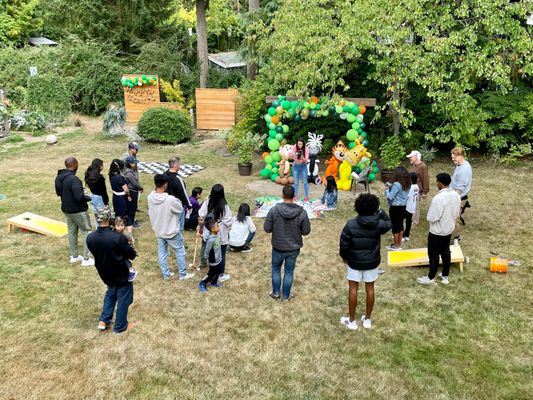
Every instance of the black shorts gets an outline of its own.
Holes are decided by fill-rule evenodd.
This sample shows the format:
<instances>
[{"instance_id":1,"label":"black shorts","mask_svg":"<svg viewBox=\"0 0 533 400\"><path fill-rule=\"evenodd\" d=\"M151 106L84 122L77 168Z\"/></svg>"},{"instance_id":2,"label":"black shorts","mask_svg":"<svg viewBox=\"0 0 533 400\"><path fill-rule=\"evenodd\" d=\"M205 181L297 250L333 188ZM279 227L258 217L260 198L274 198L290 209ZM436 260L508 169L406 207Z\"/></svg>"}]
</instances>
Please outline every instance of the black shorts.
<instances>
[{"instance_id":1,"label":"black shorts","mask_svg":"<svg viewBox=\"0 0 533 400\"><path fill-rule=\"evenodd\" d=\"M393 234L402 232L404 229L404 220L406 217L406 206L390 206L389 211L389 215L391 220L392 226L392 232Z\"/></svg>"}]
</instances>

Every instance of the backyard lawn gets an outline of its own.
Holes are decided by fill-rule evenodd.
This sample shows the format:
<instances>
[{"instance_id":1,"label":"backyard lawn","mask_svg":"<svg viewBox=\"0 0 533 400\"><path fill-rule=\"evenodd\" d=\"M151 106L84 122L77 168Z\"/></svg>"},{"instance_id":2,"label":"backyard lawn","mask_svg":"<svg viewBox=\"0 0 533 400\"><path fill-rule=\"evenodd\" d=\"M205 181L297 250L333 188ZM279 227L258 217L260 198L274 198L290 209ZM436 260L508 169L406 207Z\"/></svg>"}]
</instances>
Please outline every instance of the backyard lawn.
<instances>
[{"instance_id":1,"label":"backyard lawn","mask_svg":"<svg viewBox=\"0 0 533 400\"><path fill-rule=\"evenodd\" d=\"M5 220L26 211L64 221L54 189L54 177L68 155L78 157L80 179L93 158L103 158L106 171L111 160L126 152L127 138L108 139L81 129L61 136L57 145L49 146L42 141L0 144L0 193L7 197L0 201L0 355L0 399L13 399L451 399L528 399L533 394L533 316L532 311L533 209L533 166L525 163L512 168L475 158L471 160L475 179L461 244L468 261L462 274L453 266L449 285L421 286L415 281L427 268L386 269L386 273L377 281L372 330L349 331L338 323L340 317L347 314L347 286L344 267L338 255L338 239L345 222L353 216L353 194L343 194L337 211L327 213L325 220L312 220L312 232L306 239L295 271L294 300L284 304L270 299L270 236L262 231L262 220L255 219L258 230L251 254L228 253L227 271L232 277L223 287L203 295L198 290L199 272L193 280L163 282L157 263L156 242L148 220L146 194L141 198L139 220L143 227L134 232L139 258L133 263L140 274L134 284L135 298L128 317L137 326L119 337L96 329L105 289L94 268L68 264L68 240L20 231L6 233ZM221 157L222 141L207 134L177 147L143 143L138 156L141 161L165 161L178 154L184 163L205 165L206 169L185 179L189 191L195 186L203 186L205 198L214 183L223 183L233 213L243 201L252 205L261 192L252 191L260 168L256 159L252 177L239 177L236 157ZM489 274L487 261L494 253L521 261L506 274ZM424 220L411 234L410 247L425 247L428 226ZM433 196L436 192L433 177L439 172L453 172L450 158L429 164ZM188 263L192 261L193 233L185 233ZM382 182L371 184L385 208ZM152 175L140 175L144 188L152 188ZM360 292L357 319L364 311L364 296ZM268 179L262 186L267 190L282 190ZM386 234L382 242L382 260L386 260L385 246L391 238ZM429 205L429 199L422 203L423 216Z\"/></svg>"}]
</instances>

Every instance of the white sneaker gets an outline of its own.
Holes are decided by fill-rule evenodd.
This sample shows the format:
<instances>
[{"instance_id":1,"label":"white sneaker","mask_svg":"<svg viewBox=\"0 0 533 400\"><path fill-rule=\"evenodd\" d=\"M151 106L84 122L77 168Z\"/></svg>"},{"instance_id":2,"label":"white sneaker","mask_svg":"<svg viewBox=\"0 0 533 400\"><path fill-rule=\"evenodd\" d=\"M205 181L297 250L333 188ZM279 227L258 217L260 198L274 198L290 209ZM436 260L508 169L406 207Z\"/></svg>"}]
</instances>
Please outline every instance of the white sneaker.
<instances>
[{"instance_id":1,"label":"white sneaker","mask_svg":"<svg viewBox=\"0 0 533 400\"><path fill-rule=\"evenodd\" d=\"M81 265L84 266L88 267L96 265L95 264L95 260L91 258L83 258Z\"/></svg>"},{"instance_id":2,"label":"white sneaker","mask_svg":"<svg viewBox=\"0 0 533 400\"><path fill-rule=\"evenodd\" d=\"M390 251L398 251L402 250L402 248L393 244L389 244L391 245L386 246L386 249Z\"/></svg>"},{"instance_id":3,"label":"white sneaker","mask_svg":"<svg viewBox=\"0 0 533 400\"><path fill-rule=\"evenodd\" d=\"M69 261L71 263L75 263L83 261L83 257L80 255L76 257L74 257L70 256Z\"/></svg>"},{"instance_id":4,"label":"white sneaker","mask_svg":"<svg viewBox=\"0 0 533 400\"><path fill-rule=\"evenodd\" d=\"M449 284L449 277L447 276L443 276L442 273L439 273L438 275L441 280L441 283L447 285Z\"/></svg>"},{"instance_id":5,"label":"white sneaker","mask_svg":"<svg viewBox=\"0 0 533 400\"><path fill-rule=\"evenodd\" d=\"M180 275L179 280L186 280L191 279L196 275L193 273L188 273L184 276L181 276Z\"/></svg>"},{"instance_id":6,"label":"white sneaker","mask_svg":"<svg viewBox=\"0 0 533 400\"><path fill-rule=\"evenodd\" d=\"M378 274L381 275L385 273L386 271L386 270L378 268L377 271Z\"/></svg>"},{"instance_id":7,"label":"white sneaker","mask_svg":"<svg viewBox=\"0 0 533 400\"><path fill-rule=\"evenodd\" d=\"M417 282L421 284L427 285L431 285L435 283L435 279L431 279L427 276L424 276L417 278Z\"/></svg>"},{"instance_id":8,"label":"white sneaker","mask_svg":"<svg viewBox=\"0 0 533 400\"><path fill-rule=\"evenodd\" d=\"M370 319L366 319L366 317L364 314L361 319L361 320L363 323L363 327L367 329L370 329L372 325Z\"/></svg>"},{"instance_id":9,"label":"white sneaker","mask_svg":"<svg viewBox=\"0 0 533 400\"><path fill-rule=\"evenodd\" d=\"M410 240L409 237L402 237L402 242L406 242Z\"/></svg>"},{"instance_id":10,"label":"white sneaker","mask_svg":"<svg viewBox=\"0 0 533 400\"><path fill-rule=\"evenodd\" d=\"M357 330L358 328L358 326L355 320L354 321L350 321L349 317L341 317L340 319L340 323L348 328L348 329L353 330Z\"/></svg>"},{"instance_id":11,"label":"white sneaker","mask_svg":"<svg viewBox=\"0 0 533 400\"><path fill-rule=\"evenodd\" d=\"M172 279L173 278L175 274L174 272L170 272L170 275L167 277L163 277L163 280L167 281Z\"/></svg>"},{"instance_id":12,"label":"white sneaker","mask_svg":"<svg viewBox=\"0 0 533 400\"><path fill-rule=\"evenodd\" d=\"M227 274L223 274L225 275L220 275L218 279L218 282L224 282L232 278L231 277L231 276Z\"/></svg>"}]
</instances>

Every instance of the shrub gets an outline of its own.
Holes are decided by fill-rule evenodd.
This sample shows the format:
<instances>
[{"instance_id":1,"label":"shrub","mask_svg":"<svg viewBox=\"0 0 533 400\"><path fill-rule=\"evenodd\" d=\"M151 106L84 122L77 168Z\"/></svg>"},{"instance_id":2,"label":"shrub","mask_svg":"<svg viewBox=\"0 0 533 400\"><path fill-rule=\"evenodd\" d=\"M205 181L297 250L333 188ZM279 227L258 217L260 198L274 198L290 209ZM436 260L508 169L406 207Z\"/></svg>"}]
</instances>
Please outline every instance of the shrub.
<instances>
[{"instance_id":1,"label":"shrub","mask_svg":"<svg viewBox=\"0 0 533 400\"><path fill-rule=\"evenodd\" d=\"M121 134L125 125L126 119L127 114L125 108L121 106L111 105L110 106L104 115L103 124L103 133L107 136L113 136L119 134Z\"/></svg>"},{"instance_id":2,"label":"shrub","mask_svg":"<svg viewBox=\"0 0 533 400\"><path fill-rule=\"evenodd\" d=\"M51 74L41 74L29 78L26 97L26 104L31 111L36 111L45 114L53 121L61 121L71 112L69 93L63 81L59 76Z\"/></svg>"},{"instance_id":3,"label":"shrub","mask_svg":"<svg viewBox=\"0 0 533 400\"><path fill-rule=\"evenodd\" d=\"M263 135L255 134L248 132L243 136L238 148L235 150L239 157L239 165L250 165L252 161L253 153L259 150L267 136L268 135Z\"/></svg>"},{"instance_id":4,"label":"shrub","mask_svg":"<svg viewBox=\"0 0 533 400\"><path fill-rule=\"evenodd\" d=\"M45 128L47 124L46 116L37 112L29 112L25 110L20 110L12 115L10 119L11 125L16 130L30 130L32 131L37 130L41 130Z\"/></svg>"},{"instance_id":5,"label":"shrub","mask_svg":"<svg viewBox=\"0 0 533 400\"><path fill-rule=\"evenodd\" d=\"M144 139L157 142L173 144L183 142L189 140L192 135L191 121L187 113L180 111L173 110L162 107L158 107L147 110L142 116L138 124L138 135Z\"/></svg>"},{"instance_id":6,"label":"shrub","mask_svg":"<svg viewBox=\"0 0 533 400\"><path fill-rule=\"evenodd\" d=\"M400 165L404 159L406 154L405 148L403 146L402 141L399 135L390 135L387 139L380 147L380 162L383 167L387 169L392 169Z\"/></svg>"}]
</instances>

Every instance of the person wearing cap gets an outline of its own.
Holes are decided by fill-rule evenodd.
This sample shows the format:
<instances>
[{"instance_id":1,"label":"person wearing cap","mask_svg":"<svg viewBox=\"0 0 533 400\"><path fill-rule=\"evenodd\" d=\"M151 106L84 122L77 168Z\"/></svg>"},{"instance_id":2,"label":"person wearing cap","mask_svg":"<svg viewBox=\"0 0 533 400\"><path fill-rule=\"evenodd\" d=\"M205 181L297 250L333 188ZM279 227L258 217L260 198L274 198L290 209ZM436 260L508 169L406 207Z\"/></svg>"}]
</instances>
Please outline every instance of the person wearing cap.
<instances>
[{"instance_id":1,"label":"person wearing cap","mask_svg":"<svg viewBox=\"0 0 533 400\"><path fill-rule=\"evenodd\" d=\"M87 237L87 244L95 259L95 266L102 281L108 286L104 298L102 311L99 318L98 329L102 331L108 329L113 318L113 313L116 305L116 314L113 329L115 334L123 333L133 326L127 322L128 310L133 301L133 283L128 281L129 275L129 265L128 261L136 258L137 254L124 235L110 229L110 220L115 217L108 207L96 210L95 217L98 223L98 229Z\"/></svg>"},{"instance_id":2,"label":"person wearing cap","mask_svg":"<svg viewBox=\"0 0 533 400\"><path fill-rule=\"evenodd\" d=\"M439 190L438 194L433 197L427 216L429 224L428 245L429 271L428 275L417 278L417 282L421 284L428 285L434 284L439 264L439 259L442 259L442 272L439 276L442 284L449 284L449 272L451 261L450 241L452 232L454 231L456 221L459 216L461 201L458 193L450 188L451 178L448 173L439 173L436 177L436 184Z\"/></svg>"},{"instance_id":3,"label":"person wearing cap","mask_svg":"<svg viewBox=\"0 0 533 400\"><path fill-rule=\"evenodd\" d=\"M131 224L132 225L128 224L128 230L131 234L133 227L140 227L140 225L136 222L135 217L138 205L138 201L139 195L144 190L140 183L137 168L138 160L133 156L128 156L125 161L125 165L126 169L124 177L127 183L128 188L131 199L131 201L127 202L127 217Z\"/></svg>"},{"instance_id":4,"label":"person wearing cap","mask_svg":"<svg viewBox=\"0 0 533 400\"><path fill-rule=\"evenodd\" d=\"M130 156L132 156L135 158L137 158L138 151L140 150L140 146L138 143L134 142L130 142L129 144L128 142L128 151L125 153L124 153L122 158L125 163L126 158Z\"/></svg>"},{"instance_id":5,"label":"person wearing cap","mask_svg":"<svg viewBox=\"0 0 533 400\"><path fill-rule=\"evenodd\" d=\"M412 217L412 223L417 224L419 223L420 211L420 200L426 198L428 194L430 189L429 184L429 179L428 168L426 164L422 161L422 157L420 152L416 150L412 150L406 157L410 160L411 168L409 172L417 173L417 183L419 190L420 196L417 197L416 206L416 210Z\"/></svg>"},{"instance_id":6,"label":"person wearing cap","mask_svg":"<svg viewBox=\"0 0 533 400\"><path fill-rule=\"evenodd\" d=\"M61 199L61 209L67 219L68 239L70 250L70 263L81 262L82 266L94 266L94 261L90 256L89 250L86 243L86 239L91 231L91 226L88 211L88 203L92 198L84 192L83 186L81 181L76 175L78 168L78 160L73 157L69 157L64 160L65 169L58 170L57 176L55 180L55 187L56 193ZM78 250L78 232L81 231L83 239L83 256L79 255Z\"/></svg>"}]
</instances>

